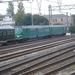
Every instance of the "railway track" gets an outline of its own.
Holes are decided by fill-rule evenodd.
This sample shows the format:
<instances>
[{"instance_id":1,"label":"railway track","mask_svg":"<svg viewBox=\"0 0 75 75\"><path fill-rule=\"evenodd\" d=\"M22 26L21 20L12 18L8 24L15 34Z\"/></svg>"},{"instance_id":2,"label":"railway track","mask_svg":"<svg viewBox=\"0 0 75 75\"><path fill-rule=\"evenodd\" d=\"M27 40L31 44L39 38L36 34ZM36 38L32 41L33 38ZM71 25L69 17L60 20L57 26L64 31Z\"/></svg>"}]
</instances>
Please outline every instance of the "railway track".
<instances>
[{"instance_id":1,"label":"railway track","mask_svg":"<svg viewBox=\"0 0 75 75\"><path fill-rule=\"evenodd\" d=\"M21 72L26 71L26 74L27 72L31 72L33 69L32 69L34 67L35 70L38 70L39 69L39 66L43 65L42 66L44 66L54 62L55 63L56 60L61 58L61 56L66 56L66 54L68 54L72 52L71 50L66 50L66 51L59 51L59 53L57 52L50 55L49 54L39 58L40 58L33 61L27 62L27 64L25 63L25 65L22 65L22 67L20 67L18 69L20 69L19 71L13 72L13 75L17 75L17 74L20 74ZM24 68L24 67L26 67L25 69L22 70L22 67ZM15 69L12 69L13 71L15 71ZM26 65L29 65L26 67ZM60 56L60 58L59 57ZM55 55L54 54L55 54ZM49 61L50 60L50 61ZM38 68L37 67L38 67ZM21 69L20 68L21 68ZM29 68L29 69L28 69ZM32 69L32 70L31 69ZM20 71L21 70L21 71ZM30 70L30 71L29 70ZM24 73L25 73L25 72ZM22 74L23 74L23 73Z\"/></svg>"},{"instance_id":2,"label":"railway track","mask_svg":"<svg viewBox=\"0 0 75 75\"><path fill-rule=\"evenodd\" d=\"M68 36L56 37L46 39L38 40L37 43L45 41L55 42L54 41L62 40L66 39L73 38L75 37L75 35L71 35L73 36ZM35 45L36 41L28 41L28 42L16 44L6 46L0 47L0 50L8 48L12 48L13 47L25 45L34 43Z\"/></svg>"},{"instance_id":3,"label":"railway track","mask_svg":"<svg viewBox=\"0 0 75 75\"><path fill-rule=\"evenodd\" d=\"M37 43L33 43L33 44L32 43L27 44L27 43L23 43L22 45L20 44L20 46L15 45L15 46L10 46L10 47L6 48L8 46L4 47L4 49L0 48L0 55L4 54L4 53L6 54L7 53L13 52L18 50L23 49L23 48L26 49L26 48L35 47L37 45L38 46L38 45L43 45L44 43L50 43L50 42L58 41L58 39L61 40L61 39L63 40L62 38L54 39L54 40L45 39L44 42L42 42L43 40ZM64 37L65 40L71 38L71 39L74 38L74 36L71 36L71 37ZM16 47L15 47L16 46Z\"/></svg>"},{"instance_id":4,"label":"railway track","mask_svg":"<svg viewBox=\"0 0 75 75\"><path fill-rule=\"evenodd\" d=\"M44 75L48 75L49 73L49 75L53 72L67 66L68 65L70 65L74 63L75 61L72 59L75 59L75 47L74 47L75 45L74 38L70 38L70 39L59 41L51 43L48 41L49 42L45 41L45 43L37 44L30 45L29 49L28 50L28 46L25 46L21 48L20 47L18 48L19 47L16 48L17 50L12 49L14 48L9 48L9 51L10 51L8 54L8 52L4 52L5 50L7 51L8 49L0 50L0 51L4 51L0 54L0 75L5 75L3 74L8 75L34 75L32 74L41 72ZM62 65L58 67L58 66L55 68L50 71L47 69L51 69L50 67L51 65L55 66L52 64L60 63L58 64L56 65L58 65L61 63L61 64L65 64L61 62L65 62L66 59L66 62L73 60L71 63L66 63L66 65ZM15 51L13 52L12 51L13 50ZM11 52L12 52L13 53L9 53ZM25 48L27 49L24 49ZM45 62L47 63L44 63ZM47 70L49 71L46 71ZM45 71L47 72L44 72Z\"/></svg>"},{"instance_id":5,"label":"railway track","mask_svg":"<svg viewBox=\"0 0 75 75\"><path fill-rule=\"evenodd\" d=\"M14 51L25 48L25 49L28 48L35 47L36 46L43 45L47 43L51 43L51 42L47 40L47 41L36 43L25 45L24 45L17 47L12 48L2 49L0 51L0 56L3 52L3 55L5 51L5 54L9 52L9 54L12 50L14 53ZM60 41L56 42L58 43L62 42L67 41L75 40L75 38L69 38L71 39L67 39ZM53 44L53 43L52 42L52 44Z\"/></svg>"},{"instance_id":6,"label":"railway track","mask_svg":"<svg viewBox=\"0 0 75 75\"><path fill-rule=\"evenodd\" d=\"M60 55L60 57L58 57L57 58L56 57L53 60L48 60L48 61L46 60L46 62L44 61L44 62L42 62L41 64L38 64L32 67L30 67L28 68L28 71L25 71L25 68L23 72L21 71L21 72L19 72L20 75L27 75L27 74L30 74L31 75L31 74L34 74L35 72L37 73L38 72L40 71L43 75L48 75L48 74L50 75L50 73L54 72L56 70L63 68L71 64L75 63L75 60L74 59L75 59L75 54L73 52L69 54L73 54L71 56L67 56L64 53L63 56ZM18 72L14 74L11 75L17 75L18 74ZM66 57L65 56L66 56Z\"/></svg>"},{"instance_id":7,"label":"railway track","mask_svg":"<svg viewBox=\"0 0 75 75\"><path fill-rule=\"evenodd\" d=\"M14 48L13 49L9 49L9 50L8 49L5 49L4 51L2 50L0 51L1 54L0 54L0 63L2 61L8 60L16 57L20 57L20 56L26 55L30 53L33 53L33 52L40 51L40 50L44 50L44 49L50 48L56 46L63 44L71 42L75 40L74 38L68 39L67 40L62 40L63 41L53 42L53 43L46 42L41 44L33 44L33 45L30 45L30 47L32 47L32 48L28 48L29 47L29 45L28 46L22 46L20 48L19 47L16 48L16 50ZM6 51L5 50L8 50L9 51L9 53L6 53ZM41 45L40 47L39 45ZM36 46L36 45L38 45ZM26 48L24 49L24 48ZM11 50L13 50L11 51ZM19 50L20 49L20 50ZM22 50L21 50L22 49ZM12 51L13 51L13 52ZM15 52L14 52L15 51Z\"/></svg>"},{"instance_id":8,"label":"railway track","mask_svg":"<svg viewBox=\"0 0 75 75\"><path fill-rule=\"evenodd\" d=\"M54 50L50 51L50 50L43 52L45 53L40 54L40 53L36 55L35 53L36 57L35 56L31 58L25 60L25 58L22 62L22 60L18 62L14 65L16 65L16 69L15 66L11 66L13 67L7 71L11 71L7 73L11 73L11 75L19 75L21 72L21 75L32 75L30 74L34 75L31 73L33 73L39 70L39 71L43 73L44 72L45 72L43 75L45 75L45 73L47 72L48 73L48 71L45 71L46 70L47 70L49 69L44 68L46 67L51 67L51 71L50 70L49 71L50 72L52 72L52 67L51 66L53 66L56 64L56 65L61 62L61 65L63 60L63 62L68 61L66 62L70 61L69 64L74 64L73 63L75 62L74 58L75 60L75 53L73 51L75 48L75 46L72 45L74 43L71 43L71 44L72 46L69 45L69 47L68 49L67 46L68 48L67 44L68 45L67 43L66 45L67 47L63 48L60 47L58 48L61 48L61 49L53 51ZM54 68L53 67L53 71L57 69L56 67L56 69ZM68 64L67 64L65 62L64 66L66 64L67 66ZM9 74L4 73L7 75ZM45 70L43 71L43 68ZM50 66L48 65L52 65Z\"/></svg>"}]
</instances>

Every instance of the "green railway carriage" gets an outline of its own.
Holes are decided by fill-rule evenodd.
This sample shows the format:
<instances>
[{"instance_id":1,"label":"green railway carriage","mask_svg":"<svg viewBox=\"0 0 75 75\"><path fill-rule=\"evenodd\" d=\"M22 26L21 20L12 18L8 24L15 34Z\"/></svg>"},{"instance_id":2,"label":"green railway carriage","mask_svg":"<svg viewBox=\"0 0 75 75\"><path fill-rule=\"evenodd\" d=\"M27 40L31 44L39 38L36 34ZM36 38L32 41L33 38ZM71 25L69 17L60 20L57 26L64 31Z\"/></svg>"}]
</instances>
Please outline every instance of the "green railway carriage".
<instances>
[{"instance_id":1,"label":"green railway carriage","mask_svg":"<svg viewBox=\"0 0 75 75\"><path fill-rule=\"evenodd\" d=\"M36 27L28 26L22 26L15 29L15 35L16 39L20 39L29 38L33 38L37 36L37 28Z\"/></svg>"},{"instance_id":2,"label":"green railway carriage","mask_svg":"<svg viewBox=\"0 0 75 75\"><path fill-rule=\"evenodd\" d=\"M14 28L8 25L3 25L5 26L0 26L0 47L2 45L9 44L13 44L19 42L23 42L29 39L38 38L43 38L53 36L61 35L65 35L67 30L67 29L66 25L53 25L39 26L24 26L16 27Z\"/></svg>"},{"instance_id":3,"label":"green railway carriage","mask_svg":"<svg viewBox=\"0 0 75 75\"><path fill-rule=\"evenodd\" d=\"M20 39L33 38L39 37L52 36L61 35L65 35L66 33L66 26L64 25L52 25L48 26L49 25L45 26L22 26L16 29L15 32L16 39Z\"/></svg>"},{"instance_id":4,"label":"green railway carriage","mask_svg":"<svg viewBox=\"0 0 75 75\"><path fill-rule=\"evenodd\" d=\"M15 39L18 39L16 38L21 39L24 37L23 34L23 30L20 28L15 28Z\"/></svg>"},{"instance_id":5,"label":"green railway carriage","mask_svg":"<svg viewBox=\"0 0 75 75\"><path fill-rule=\"evenodd\" d=\"M66 26L64 25L54 25L50 26L51 28L51 34L54 35L62 35L66 34Z\"/></svg>"},{"instance_id":6,"label":"green railway carriage","mask_svg":"<svg viewBox=\"0 0 75 75\"><path fill-rule=\"evenodd\" d=\"M37 36L38 36L38 34L37 27L33 27L32 26L28 27L28 33L29 35L28 36L29 38L33 38Z\"/></svg>"},{"instance_id":7,"label":"green railway carriage","mask_svg":"<svg viewBox=\"0 0 75 75\"><path fill-rule=\"evenodd\" d=\"M15 39L15 31L13 27L5 25L6 26L0 26L0 43L6 42L6 41L10 40Z\"/></svg>"},{"instance_id":8,"label":"green railway carriage","mask_svg":"<svg viewBox=\"0 0 75 75\"><path fill-rule=\"evenodd\" d=\"M49 33L50 29L49 31L49 26L42 26L38 28L38 37L44 37L50 35L50 31Z\"/></svg>"}]
</instances>

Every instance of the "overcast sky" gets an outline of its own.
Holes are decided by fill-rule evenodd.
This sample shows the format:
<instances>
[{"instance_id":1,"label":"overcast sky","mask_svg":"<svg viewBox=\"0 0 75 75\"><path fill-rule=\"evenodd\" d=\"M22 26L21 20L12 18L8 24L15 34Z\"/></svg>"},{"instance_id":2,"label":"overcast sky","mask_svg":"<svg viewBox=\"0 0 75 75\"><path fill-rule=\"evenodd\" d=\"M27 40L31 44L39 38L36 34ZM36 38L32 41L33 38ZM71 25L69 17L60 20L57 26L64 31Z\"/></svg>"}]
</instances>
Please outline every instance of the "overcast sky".
<instances>
[{"instance_id":1,"label":"overcast sky","mask_svg":"<svg viewBox=\"0 0 75 75\"><path fill-rule=\"evenodd\" d=\"M48 7L49 5L54 6L58 6L57 1L58 0L42 0L41 4L40 2L41 5L41 13L47 15L49 14L48 9ZM38 6L36 0L33 0L32 5L32 14L38 14L39 13ZM24 7L25 9L25 13L31 13L31 3L27 1L23 1ZM1 14L5 14L6 12L7 6L8 8L8 3L0 3L0 12ZM60 0L62 1L62 5L66 5L64 4L68 5L71 4L75 4L75 0ZM63 13L68 12L69 14L71 14L69 13L74 14L75 10L64 10L66 11L62 11ZM17 10L17 2L15 2L14 4L15 10L15 14ZM52 11L52 14L59 14L60 12L58 11ZM2 0L5 1L9 1L7 0ZM37 1L39 2L41 1L39 0Z\"/></svg>"}]
</instances>

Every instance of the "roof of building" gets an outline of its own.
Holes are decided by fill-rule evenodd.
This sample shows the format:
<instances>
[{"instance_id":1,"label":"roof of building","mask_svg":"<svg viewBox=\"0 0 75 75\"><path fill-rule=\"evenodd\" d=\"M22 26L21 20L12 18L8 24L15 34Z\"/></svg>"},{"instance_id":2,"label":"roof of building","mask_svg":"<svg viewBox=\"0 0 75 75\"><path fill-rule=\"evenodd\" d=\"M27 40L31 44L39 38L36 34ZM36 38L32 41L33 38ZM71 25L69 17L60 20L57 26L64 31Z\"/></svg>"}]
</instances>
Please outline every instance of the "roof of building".
<instances>
[{"instance_id":1,"label":"roof of building","mask_svg":"<svg viewBox=\"0 0 75 75\"><path fill-rule=\"evenodd\" d=\"M62 14L55 14L51 16L53 17L51 18L57 18L66 17L66 15ZM47 18L49 18L49 15L43 15Z\"/></svg>"},{"instance_id":2,"label":"roof of building","mask_svg":"<svg viewBox=\"0 0 75 75\"><path fill-rule=\"evenodd\" d=\"M0 21L2 21L5 16L13 17L10 15L12 14L6 14L4 15L0 14Z\"/></svg>"}]
</instances>

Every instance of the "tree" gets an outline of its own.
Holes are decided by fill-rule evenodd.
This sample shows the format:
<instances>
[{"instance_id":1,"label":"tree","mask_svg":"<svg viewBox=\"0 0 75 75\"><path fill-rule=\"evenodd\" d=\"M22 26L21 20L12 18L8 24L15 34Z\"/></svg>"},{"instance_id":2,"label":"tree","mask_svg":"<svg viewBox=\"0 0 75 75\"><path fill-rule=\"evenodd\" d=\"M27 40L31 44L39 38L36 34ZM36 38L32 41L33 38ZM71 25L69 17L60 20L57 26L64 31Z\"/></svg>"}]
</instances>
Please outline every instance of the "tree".
<instances>
[{"instance_id":1,"label":"tree","mask_svg":"<svg viewBox=\"0 0 75 75\"><path fill-rule=\"evenodd\" d=\"M15 16L16 24L17 25L32 25L32 19L31 21L32 17L31 19L31 14L24 14L22 17L22 12L19 11ZM45 17L37 15L38 14L32 15L33 17L33 25L48 25L49 23L49 22Z\"/></svg>"},{"instance_id":2,"label":"tree","mask_svg":"<svg viewBox=\"0 0 75 75\"><path fill-rule=\"evenodd\" d=\"M7 10L7 13L12 15L13 17L14 15L14 6L12 2L9 2Z\"/></svg>"},{"instance_id":3,"label":"tree","mask_svg":"<svg viewBox=\"0 0 75 75\"><path fill-rule=\"evenodd\" d=\"M69 27L69 31L72 33L75 33L75 13L73 16L72 14L72 19L73 25Z\"/></svg>"},{"instance_id":4,"label":"tree","mask_svg":"<svg viewBox=\"0 0 75 75\"><path fill-rule=\"evenodd\" d=\"M35 14L33 17L34 21L34 25L48 25L49 23L49 22L45 17L41 16Z\"/></svg>"},{"instance_id":5,"label":"tree","mask_svg":"<svg viewBox=\"0 0 75 75\"><path fill-rule=\"evenodd\" d=\"M70 30L71 33L75 33L75 24L74 26L70 26L69 30Z\"/></svg>"},{"instance_id":6,"label":"tree","mask_svg":"<svg viewBox=\"0 0 75 75\"><path fill-rule=\"evenodd\" d=\"M48 25L49 23L47 19L45 17L37 15L38 14L32 15L33 17L33 25ZM31 21L32 17L31 19L31 14L25 14L24 19L23 21L24 25L32 25L32 19Z\"/></svg>"},{"instance_id":7,"label":"tree","mask_svg":"<svg viewBox=\"0 0 75 75\"><path fill-rule=\"evenodd\" d=\"M74 26L75 24L75 14L73 16L72 14L73 21Z\"/></svg>"},{"instance_id":8,"label":"tree","mask_svg":"<svg viewBox=\"0 0 75 75\"><path fill-rule=\"evenodd\" d=\"M26 14L24 17L23 23L25 24L23 25L31 25L32 24L31 19L31 14Z\"/></svg>"},{"instance_id":9,"label":"tree","mask_svg":"<svg viewBox=\"0 0 75 75\"><path fill-rule=\"evenodd\" d=\"M23 25L24 23L23 22L25 14L24 9L23 3L21 2L19 2L18 5L18 10L14 17L16 22L16 25Z\"/></svg>"},{"instance_id":10,"label":"tree","mask_svg":"<svg viewBox=\"0 0 75 75\"><path fill-rule=\"evenodd\" d=\"M18 12L22 11L20 12L24 13L24 7L22 2L19 2L18 5Z\"/></svg>"}]
</instances>

